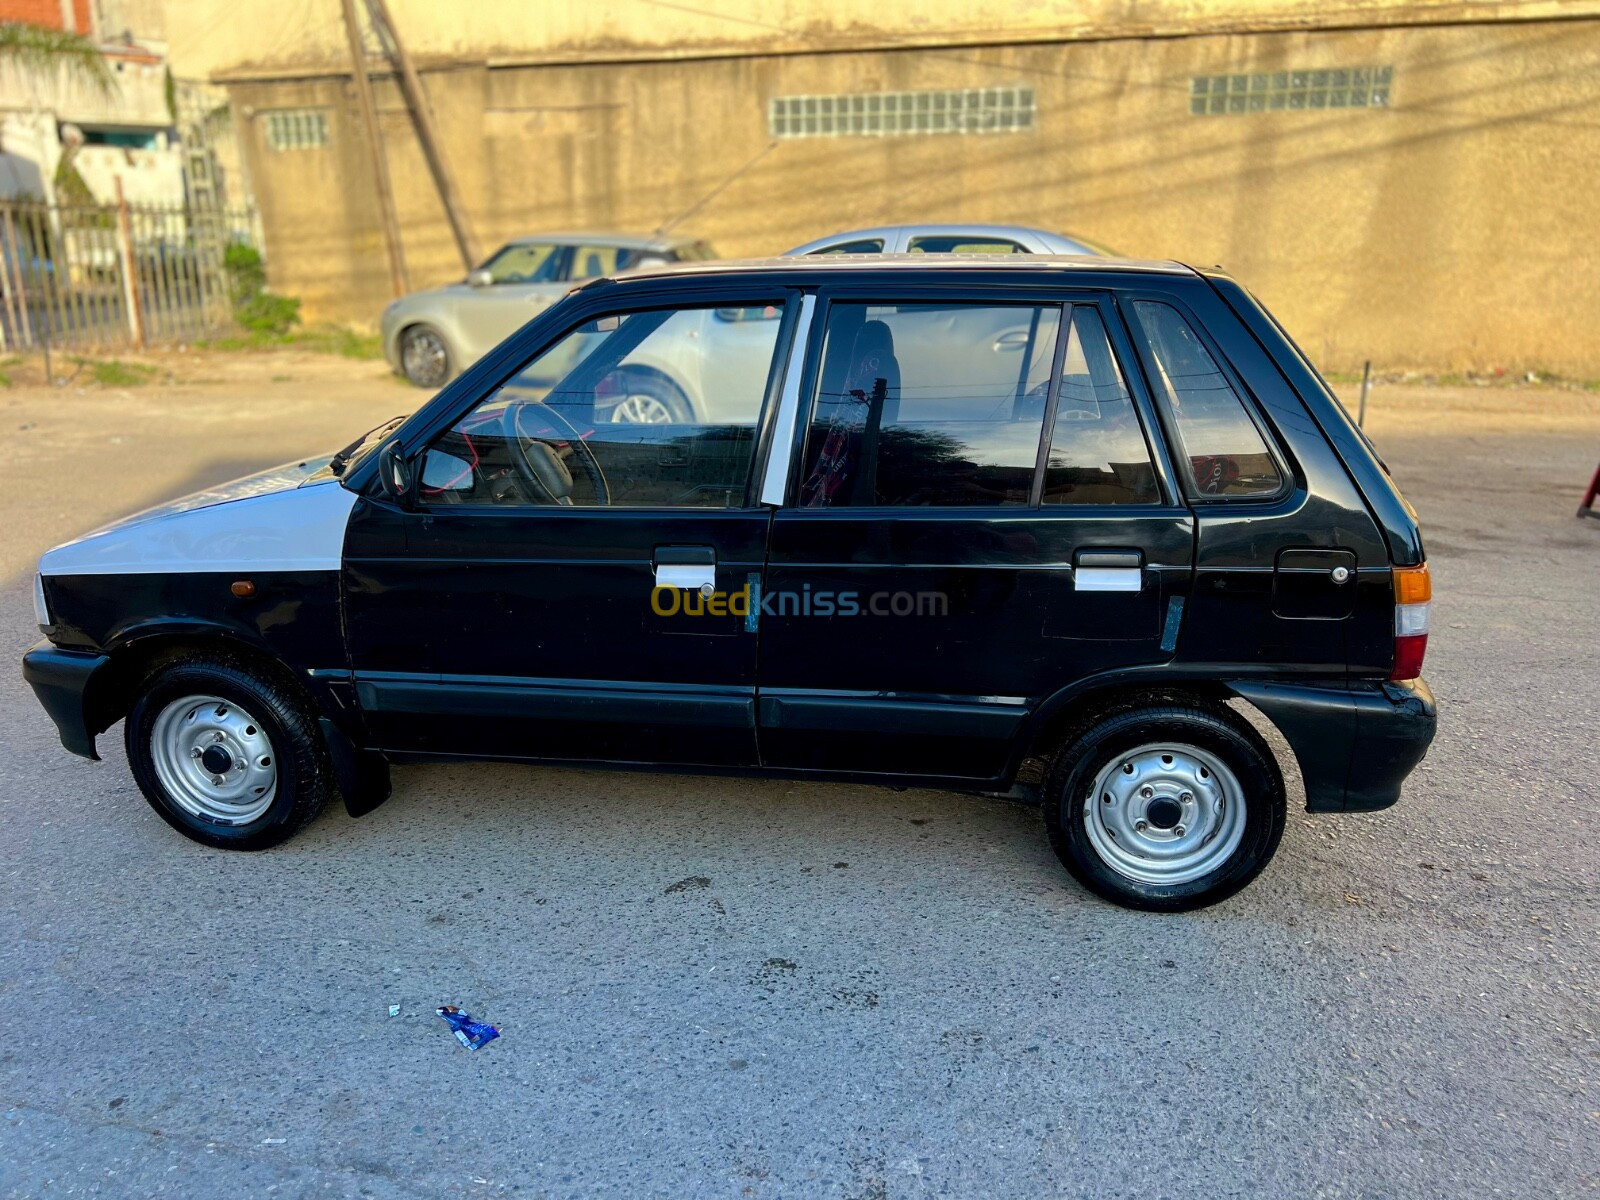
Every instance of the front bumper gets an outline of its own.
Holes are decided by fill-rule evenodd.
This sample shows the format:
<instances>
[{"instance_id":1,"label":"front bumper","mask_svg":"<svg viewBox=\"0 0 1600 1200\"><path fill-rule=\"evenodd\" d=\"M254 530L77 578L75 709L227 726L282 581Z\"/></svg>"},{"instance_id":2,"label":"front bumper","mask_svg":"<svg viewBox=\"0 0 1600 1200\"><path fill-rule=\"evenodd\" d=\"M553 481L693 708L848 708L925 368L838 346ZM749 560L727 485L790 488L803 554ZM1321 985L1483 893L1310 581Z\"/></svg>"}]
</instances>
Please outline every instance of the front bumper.
<instances>
[{"instance_id":1,"label":"front bumper","mask_svg":"<svg viewBox=\"0 0 1600 1200\"><path fill-rule=\"evenodd\" d=\"M1282 733L1298 759L1305 787L1307 812L1371 811L1387 808L1399 799L1402 783L1426 754L1436 729L1436 703L1425 680L1399 682L1355 681L1346 686L1250 681L1229 682L1229 689L1258 708Z\"/></svg>"},{"instance_id":2,"label":"front bumper","mask_svg":"<svg viewBox=\"0 0 1600 1200\"><path fill-rule=\"evenodd\" d=\"M98 721L98 693L105 689L97 687L110 660L107 656L91 652L60 649L45 639L36 645L23 656L23 677L32 687L40 702L57 726L63 746L70 752L94 760L98 758L94 737L111 723Z\"/></svg>"}]
</instances>

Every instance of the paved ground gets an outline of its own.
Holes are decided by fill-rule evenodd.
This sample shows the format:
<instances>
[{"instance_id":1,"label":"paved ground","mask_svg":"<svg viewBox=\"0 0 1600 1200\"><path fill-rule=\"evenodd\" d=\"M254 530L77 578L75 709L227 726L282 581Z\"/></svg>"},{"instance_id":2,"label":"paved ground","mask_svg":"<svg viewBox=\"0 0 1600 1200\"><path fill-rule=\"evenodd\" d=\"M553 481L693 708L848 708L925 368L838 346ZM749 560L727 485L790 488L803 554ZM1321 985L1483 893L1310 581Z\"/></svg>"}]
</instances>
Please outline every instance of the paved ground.
<instances>
[{"instance_id":1,"label":"paved ground","mask_svg":"<svg viewBox=\"0 0 1600 1200\"><path fill-rule=\"evenodd\" d=\"M1428 672L1444 707L1439 742L1397 810L1372 816L1292 817L1278 860L1251 890L1221 907L1183 918L1132 914L1091 899L1058 869L1031 809L943 792L473 766L397 770L395 798L359 823L331 811L296 842L266 855L234 856L185 843L146 809L111 733L101 765L70 758L11 667L0 675L0 1196L1209 1196L1578 1196L1600 1188L1600 943L1596 635L1600 630L1600 522L1574 522L1577 494L1600 453L1600 407L1594 398L1536 391L1487 394L1380 390L1371 424L1426 520L1438 596ZM0 659L11 662L32 639L27 569L38 549L137 504L341 439L418 399L364 367L345 378L0 399L6 522L0 539ZM500 1025L504 1036L476 1055L459 1050L431 1009L448 1001Z\"/></svg>"}]
</instances>

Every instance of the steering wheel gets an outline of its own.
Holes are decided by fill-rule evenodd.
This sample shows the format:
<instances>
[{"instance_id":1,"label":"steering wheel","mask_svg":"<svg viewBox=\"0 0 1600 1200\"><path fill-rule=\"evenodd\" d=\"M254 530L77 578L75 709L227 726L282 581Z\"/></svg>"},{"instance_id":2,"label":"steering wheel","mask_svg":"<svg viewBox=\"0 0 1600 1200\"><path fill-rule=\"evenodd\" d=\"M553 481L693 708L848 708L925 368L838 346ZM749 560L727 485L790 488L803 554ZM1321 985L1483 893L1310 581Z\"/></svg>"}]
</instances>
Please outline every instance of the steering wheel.
<instances>
[{"instance_id":1,"label":"steering wheel","mask_svg":"<svg viewBox=\"0 0 1600 1200\"><path fill-rule=\"evenodd\" d=\"M501 434L512 451L512 459L520 479L530 494L544 501L559 505L571 505L573 478L567 458L575 459L594 490L597 505L610 505L611 497L605 474L593 451L570 421L547 404L533 401L515 401L508 404L501 418ZM565 455L552 442L561 443L571 453Z\"/></svg>"}]
</instances>

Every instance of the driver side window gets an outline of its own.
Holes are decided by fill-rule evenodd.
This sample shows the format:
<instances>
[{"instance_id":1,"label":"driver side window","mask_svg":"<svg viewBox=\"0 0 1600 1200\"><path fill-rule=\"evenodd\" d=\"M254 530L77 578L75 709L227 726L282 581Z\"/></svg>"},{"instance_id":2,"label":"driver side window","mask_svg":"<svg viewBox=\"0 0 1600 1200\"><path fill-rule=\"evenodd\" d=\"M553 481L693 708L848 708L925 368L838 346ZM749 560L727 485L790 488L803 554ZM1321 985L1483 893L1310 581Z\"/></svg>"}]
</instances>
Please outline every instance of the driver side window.
<instances>
[{"instance_id":1,"label":"driver side window","mask_svg":"<svg viewBox=\"0 0 1600 1200\"><path fill-rule=\"evenodd\" d=\"M780 306L725 306L632 311L598 318L576 328L532 360L437 439L424 457L418 497L425 504L722 508L743 506L762 408L776 359Z\"/></svg>"}]
</instances>

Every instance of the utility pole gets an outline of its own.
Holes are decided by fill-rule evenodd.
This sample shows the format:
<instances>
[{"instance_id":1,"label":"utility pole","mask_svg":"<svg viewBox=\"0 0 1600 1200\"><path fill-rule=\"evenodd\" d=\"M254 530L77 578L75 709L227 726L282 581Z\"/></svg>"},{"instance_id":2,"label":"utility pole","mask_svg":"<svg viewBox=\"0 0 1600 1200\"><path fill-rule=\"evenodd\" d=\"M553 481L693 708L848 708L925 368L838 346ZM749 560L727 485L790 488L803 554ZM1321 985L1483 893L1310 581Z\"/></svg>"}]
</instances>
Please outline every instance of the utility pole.
<instances>
[{"instance_id":1,"label":"utility pole","mask_svg":"<svg viewBox=\"0 0 1600 1200\"><path fill-rule=\"evenodd\" d=\"M433 118L421 80L403 46L389 14L385 0L366 0L369 16L398 74L400 85L413 121L424 156L433 178L466 270L471 271L481 260L479 247L434 124Z\"/></svg>"},{"instance_id":2,"label":"utility pole","mask_svg":"<svg viewBox=\"0 0 1600 1200\"><path fill-rule=\"evenodd\" d=\"M396 208L365 60L365 53L354 0L341 0L344 22L350 47L358 104L366 131L380 212L385 234L393 293L397 298L410 291Z\"/></svg>"}]
</instances>

